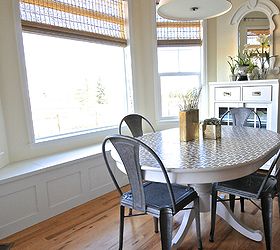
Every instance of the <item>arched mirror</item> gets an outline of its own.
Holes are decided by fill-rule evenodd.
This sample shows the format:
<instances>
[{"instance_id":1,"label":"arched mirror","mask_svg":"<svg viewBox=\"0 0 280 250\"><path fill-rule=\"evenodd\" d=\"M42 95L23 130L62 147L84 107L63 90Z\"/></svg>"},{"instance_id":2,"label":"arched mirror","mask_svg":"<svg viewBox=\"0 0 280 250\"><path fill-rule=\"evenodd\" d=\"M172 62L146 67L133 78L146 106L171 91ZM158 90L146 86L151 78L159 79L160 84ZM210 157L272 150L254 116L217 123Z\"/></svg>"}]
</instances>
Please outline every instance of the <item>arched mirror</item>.
<instances>
[{"instance_id":1,"label":"arched mirror","mask_svg":"<svg viewBox=\"0 0 280 250\"><path fill-rule=\"evenodd\" d=\"M251 70L253 70L255 66L259 68L261 73L265 73L265 77L268 72L275 74L279 74L279 67L276 68L274 67L276 56L274 56L273 45L273 34L275 27L273 19L273 15L279 14L279 9L272 1L268 0L248 0L242 4L236 11L231 20L231 24L237 28L236 40L239 54L243 52L242 56L246 58L246 54L243 54L245 48L245 51L252 53L254 59L253 64L249 61L246 61L246 65L252 64ZM245 65L244 60L241 60L238 64L240 69L241 64ZM242 75L242 70L240 74ZM248 67L246 70L248 71Z\"/></svg>"},{"instance_id":2,"label":"arched mirror","mask_svg":"<svg viewBox=\"0 0 280 250\"><path fill-rule=\"evenodd\" d=\"M259 40L258 39L260 35L264 35L269 36L270 34L270 25L269 20L266 14L262 12L258 11L253 11L248 13L241 19L241 20L238 27L238 50L241 52L248 48L252 50L257 49L259 44ZM273 53L268 50L271 48L266 48L268 53L271 54Z\"/></svg>"}]
</instances>

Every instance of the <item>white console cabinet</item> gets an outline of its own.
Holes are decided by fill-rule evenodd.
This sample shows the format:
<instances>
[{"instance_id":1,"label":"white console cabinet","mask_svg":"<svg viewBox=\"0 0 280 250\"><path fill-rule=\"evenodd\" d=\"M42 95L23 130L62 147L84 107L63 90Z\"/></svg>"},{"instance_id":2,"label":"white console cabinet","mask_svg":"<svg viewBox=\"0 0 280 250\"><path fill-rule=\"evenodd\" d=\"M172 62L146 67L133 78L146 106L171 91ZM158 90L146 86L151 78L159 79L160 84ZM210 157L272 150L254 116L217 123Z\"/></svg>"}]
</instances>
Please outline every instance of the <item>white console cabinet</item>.
<instances>
[{"instance_id":1,"label":"white console cabinet","mask_svg":"<svg viewBox=\"0 0 280 250\"><path fill-rule=\"evenodd\" d=\"M279 79L274 79L272 80L239 81L231 82L209 82L209 94L210 116L219 118L229 109L237 107L247 107L252 109L260 116L262 127L279 133L278 118L279 120ZM256 127L257 123L257 119L253 114L249 119L249 126ZM225 123L230 125L232 121L229 115L225 118Z\"/></svg>"}]
</instances>

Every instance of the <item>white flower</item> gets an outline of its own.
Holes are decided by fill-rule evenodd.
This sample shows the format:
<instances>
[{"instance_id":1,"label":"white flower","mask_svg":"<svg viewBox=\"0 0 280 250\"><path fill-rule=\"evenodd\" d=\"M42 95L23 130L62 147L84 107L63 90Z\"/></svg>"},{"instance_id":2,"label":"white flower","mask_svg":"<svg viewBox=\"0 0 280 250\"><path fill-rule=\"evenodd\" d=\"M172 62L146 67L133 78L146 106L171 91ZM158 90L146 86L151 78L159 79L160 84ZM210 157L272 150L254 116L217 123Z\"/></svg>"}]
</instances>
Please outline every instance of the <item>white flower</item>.
<instances>
[{"instance_id":1,"label":"white flower","mask_svg":"<svg viewBox=\"0 0 280 250\"><path fill-rule=\"evenodd\" d=\"M257 40L260 44L260 45L265 47L270 45L270 36L265 34L260 34L257 39Z\"/></svg>"}]
</instances>

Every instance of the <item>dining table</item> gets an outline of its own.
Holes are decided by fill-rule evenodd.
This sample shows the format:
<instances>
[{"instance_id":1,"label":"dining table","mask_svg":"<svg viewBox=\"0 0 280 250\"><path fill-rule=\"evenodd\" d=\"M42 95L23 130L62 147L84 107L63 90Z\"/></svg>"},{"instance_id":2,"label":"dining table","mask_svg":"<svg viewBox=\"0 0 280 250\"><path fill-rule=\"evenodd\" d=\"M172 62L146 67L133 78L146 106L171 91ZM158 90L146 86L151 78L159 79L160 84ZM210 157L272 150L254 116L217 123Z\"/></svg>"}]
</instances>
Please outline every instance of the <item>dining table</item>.
<instances>
[{"instance_id":1,"label":"dining table","mask_svg":"<svg viewBox=\"0 0 280 250\"><path fill-rule=\"evenodd\" d=\"M256 171L266 163L270 161L277 152L280 147L280 134L268 130L248 127L228 126L222 126L221 133L221 138L216 140L203 138L202 133L197 139L189 141L180 141L179 128L175 128L146 134L137 138L149 146L159 157L163 163L167 171L171 183L175 183L183 185L190 185L195 189L199 196L200 202L200 212L205 213L210 211L210 197L213 183L239 178L250 174ZM260 241L264 238L261 231L252 229L241 222L233 213L225 201L217 202L217 214L236 230L245 236L255 241ZM164 176L154 160L151 156L144 151L140 153L140 163L143 174L143 178L148 181L153 181L164 182ZM185 237L195 217L193 210L185 210L182 221L172 241L172 248L177 249ZM111 152L113 158L116 162L117 167L122 171L126 172L119 157L115 154Z\"/></svg>"}]
</instances>

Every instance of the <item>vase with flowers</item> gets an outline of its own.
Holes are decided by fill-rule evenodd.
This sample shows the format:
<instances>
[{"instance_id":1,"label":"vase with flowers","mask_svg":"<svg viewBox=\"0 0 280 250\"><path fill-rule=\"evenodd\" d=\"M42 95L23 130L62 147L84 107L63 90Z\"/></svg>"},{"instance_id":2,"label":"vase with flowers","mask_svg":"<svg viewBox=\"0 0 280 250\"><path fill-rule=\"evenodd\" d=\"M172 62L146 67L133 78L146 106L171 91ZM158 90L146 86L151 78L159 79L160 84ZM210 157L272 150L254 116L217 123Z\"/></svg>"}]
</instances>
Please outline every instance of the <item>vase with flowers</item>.
<instances>
[{"instance_id":1,"label":"vase with flowers","mask_svg":"<svg viewBox=\"0 0 280 250\"><path fill-rule=\"evenodd\" d=\"M271 63L270 64L271 59L277 57L275 56L270 55L270 35L260 34L257 39L258 44L259 42L259 46L260 47L256 48L256 55L259 62L260 67L259 68L259 78L262 79L266 79Z\"/></svg>"},{"instance_id":2,"label":"vase with flowers","mask_svg":"<svg viewBox=\"0 0 280 250\"><path fill-rule=\"evenodd\" d=\"M260 34L257 38L257 44L248 44L244 45L243 51L238 53L238 56L234 58L231 57L233 60L229 62L231 69L232 67L232 63L234 59L238 71L237 80L241 81L242 80L248 80L248 75L250 79L266 79L267 73L268 75L269 70L273 68L273 65L277 56L270 55L270 39L269 35L264 34Z\"/></svg>"},{"instance_id":3,"label":"vase with flowers","mask_svg":"<svg viewBox=\"0 0 280 250\"><path fill-rule=\"evenodd\" d=\"M201 88L197 89L196 88L189 90L186 94L182 94L178 95L178 97L180 99L180 103L181 102L179 106L180 110L179 115L180 139L182 141L189 141L199 137L199 112L198 107L199 99L201 91Z\"/></svg>"},{"instance_id":4,"label":"vase with flowers","mask_svg":"<svg viewBox=\"0 0 280 250\"><path fill-rule=\"evenodd\" d=\"M235 59L238 69L238 73L237 80L239 81L248 80L247 76L248 70L250 66L252 63L250 56L246 53L238 53L238 55L236 59Z\"/></svg>"}]
</instances>

